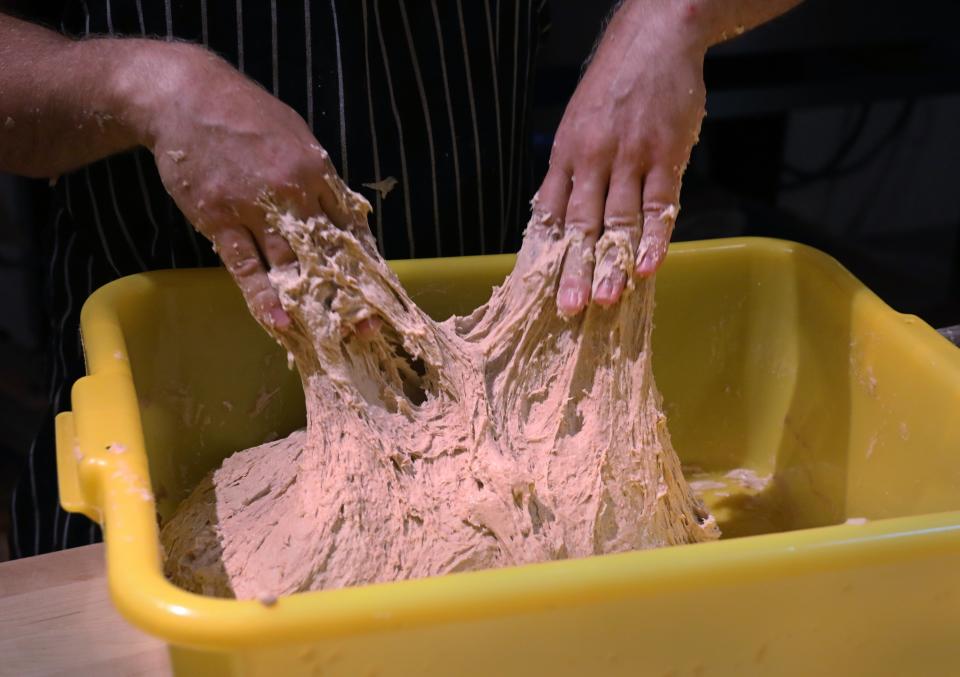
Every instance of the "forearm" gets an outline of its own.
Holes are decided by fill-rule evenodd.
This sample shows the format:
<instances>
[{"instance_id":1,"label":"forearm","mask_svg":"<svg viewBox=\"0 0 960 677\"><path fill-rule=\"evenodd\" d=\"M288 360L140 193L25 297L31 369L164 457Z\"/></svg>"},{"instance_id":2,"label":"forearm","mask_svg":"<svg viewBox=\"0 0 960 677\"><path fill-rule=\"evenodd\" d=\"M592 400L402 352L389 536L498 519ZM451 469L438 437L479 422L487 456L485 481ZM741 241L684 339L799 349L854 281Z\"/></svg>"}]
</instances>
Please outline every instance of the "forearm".
<instances>
[{"instance_id":1,"label":"forearm","mask_svg":"<svg viewBox=\"0 0 960 677\"><path fill-rule=\"evenodd\" d=\"M648 37L652 27L680 43L681 47L698 52L705 52L710 46L737 36L782 14L799 4L801 0L624 0L612 17L603 41L621 41L638 36Z\"/></svg>"},{"instance_id":2,"label":"forearm","mask_svg":"<svg viewBox=\"0 0 960 677\"><path fill-rule=\"evenodd\" d=\"M0 13L0 170L32 177L53 177L96 160L141 144L149 145L152 121L157 104L165 91L173 91L173 80L179 77L178 63L185 62L186 52L200 50L194 47L147 40L105 39L72 40L50 30Z\"/></svg>"},{"instance_id":3,"label":"forearm","mask_svg":"<svg viewBox=\"0 0 960 677\"><path fill-rule=\"evenodd\" d=\"M144 146L152 152L161 181L181 212L214 246L243 293L251 312L270 330L278 333L291 325L268 276L267 268L287 268L297 262L286 240L266 218L263 198L303 219L323 213L341 228L350 224L352 216L335 185L336 170L301 115L208 50L188 43L110 38L75 41L0 13L0 170L48 178L128 148ZM376 326L372 318L358 324L359 334Z\"/></svg>"}]
</instances>

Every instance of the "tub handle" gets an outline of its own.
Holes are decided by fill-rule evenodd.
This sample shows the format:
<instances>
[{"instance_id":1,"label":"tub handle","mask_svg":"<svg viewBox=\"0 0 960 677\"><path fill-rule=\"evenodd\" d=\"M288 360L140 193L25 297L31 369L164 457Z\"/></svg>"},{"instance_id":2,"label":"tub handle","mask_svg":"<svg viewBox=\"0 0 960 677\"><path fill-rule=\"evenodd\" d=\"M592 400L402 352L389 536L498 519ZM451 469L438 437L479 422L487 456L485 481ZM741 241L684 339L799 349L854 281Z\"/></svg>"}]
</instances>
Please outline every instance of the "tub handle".
<instances>
[{"instance_id":1,"label":"tub handle","mask_svg":"<svg viewBox=\"0 0 960 677\"><path fill-rule=\"evenodd\" d=\"M73 411L64 411L55 417L55 441L57 461L58 488L61 505L67 512L82 513L99 522L99 516L85 497L80 478L81 466L83 458L75 428Z\"/></svg>"},{"instance_id":2,"label":"tub handle","mask_svg":"<svg viewBox=\"0 0 960 677\"><path fill-rule=\"evenodd\" d=\"M149 487L149 472L144 447L136 393L128 370L115 369L109 372L93 374L78 379L71 391L72 411L64 412L57 416L55 429L58 482L61 504L66 511L81 513L102 524L104 519L106 491L120 489L146 498Z\"/></svg>"}]
</instances>

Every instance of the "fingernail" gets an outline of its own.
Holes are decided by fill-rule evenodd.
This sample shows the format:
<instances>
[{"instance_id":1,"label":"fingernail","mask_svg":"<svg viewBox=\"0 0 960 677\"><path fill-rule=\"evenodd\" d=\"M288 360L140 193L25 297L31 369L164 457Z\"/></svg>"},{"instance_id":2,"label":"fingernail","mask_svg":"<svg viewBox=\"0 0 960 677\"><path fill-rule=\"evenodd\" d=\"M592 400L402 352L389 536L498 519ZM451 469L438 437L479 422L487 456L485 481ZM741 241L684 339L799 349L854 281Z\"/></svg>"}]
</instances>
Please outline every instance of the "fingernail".
<instances>
[{"instance_id":1,"label":"fingernail","mask_svg":"<svg viewBox=\"0 0 960 677\"><path fill-rule=\"evenodd\" d=\"M371 338L377 334L382 326L382 322L379 317L372 316L357 323L355 327L355 332L360 338L367 339Z\"/></svg>"},{"instance_id":2,"label":"fingernail","mask_svg":"<svg viewBox=\"0 0 960 677\"><path fill-rule=\"evenodd\" d=\"M574 296L574 305L578 310L583 308L587 304L588 300L588 292L582 288L578 288Z\"/></svg>"},{"instance_id":3,"label":"fingernail","mask_svg":"<svg viewBox=\"0 0 960 677\"><path fill-rule=\"evenodd\" d=\"M646 251L642 256L640 261L636 268L636 270L639 275L646 276L653 272L655 264L655 259L653 249Z\"/></svg>"},{"instance_id":4,"label":"fingernail","mask_svg":"<svg viewBox=\"0 0 960 677\"><path fill-rule=\"evenodd\" d=\"M570 287L561 290L558 304L561 310L567 314L577 314L585 305L587 300L585 291L580 286Z\"/></svg>"},{"instance_id":5,"label":"fingernail","mask_svg":"<svg viewBox=\"0 0 960 677\"><path fill-rule=\"evenodd\" d=\"M595 301L607 301L612 300L614 292L614 285L612 279L608 276L602 280L598 286L595 296Z\"/></svg>"},{"instance_id":6,"label":"fingernail","mask_svg":"<svg viewBox=\"0 0 960 677\"><path fill-rule=\"evenodd\" d=\"M270 312L271 321L274 327L279 330L285 330L290 326L291 322L288 314L281 308L273 308Z\"/></svg>"}]
</instances>

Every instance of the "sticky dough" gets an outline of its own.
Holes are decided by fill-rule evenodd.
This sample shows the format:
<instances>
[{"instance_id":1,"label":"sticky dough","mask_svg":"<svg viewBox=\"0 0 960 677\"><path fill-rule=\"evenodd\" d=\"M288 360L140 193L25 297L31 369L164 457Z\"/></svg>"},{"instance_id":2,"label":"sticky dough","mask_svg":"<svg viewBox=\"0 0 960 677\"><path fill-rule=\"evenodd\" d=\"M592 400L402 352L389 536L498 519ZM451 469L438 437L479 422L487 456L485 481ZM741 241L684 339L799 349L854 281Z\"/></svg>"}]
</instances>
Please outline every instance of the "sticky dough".
<instances>
[{"instance_id":1,"label":"sticky dough","mask_svg":"<svg viewBox=\"0 0 960 677\"><path fill-rule=\"evenodd\" d=\"M593 307L571 321L558 316L554 302L562 261L571 241L559 228L534 219L528 226L514 271L488 302L470 315L436 323L415 305L377 252L365 221L370 205L335 179L330 180L352 222L340 229L323 216L303 221L273 211L271 220L291 244L300 265L269 274L295 325L276 338L292 353L301 376L307 404L307 428L284 439L236 453L205 478L162 529L167 576L186 589L211 595L267 599L298 592L710 540L720 536L716 523L682 477L650 366L654 281L635 281L614 308ZM627 241L612 232L597 244L597 255L618 246L618 265L633 264ZM362 340L348 329L372 314L384 320L379 336Z\"/></svg>"}]
</instances>

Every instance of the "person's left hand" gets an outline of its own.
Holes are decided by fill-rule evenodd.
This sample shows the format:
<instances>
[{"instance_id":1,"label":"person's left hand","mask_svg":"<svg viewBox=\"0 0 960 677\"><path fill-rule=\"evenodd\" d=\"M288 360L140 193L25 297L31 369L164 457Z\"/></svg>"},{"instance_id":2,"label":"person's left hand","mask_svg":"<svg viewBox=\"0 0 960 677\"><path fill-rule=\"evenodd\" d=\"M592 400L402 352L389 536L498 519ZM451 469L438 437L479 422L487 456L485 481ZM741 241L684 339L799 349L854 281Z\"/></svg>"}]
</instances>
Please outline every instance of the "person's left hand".
<instances>
[{"instance_id":1,"label":"person's left hand","mask_svg":"<svg viewBox=\"0 0 960 677\"><path fill-rule=\"evenodd\" d=\"M613 18L594 58L569 103L557 131L548 172L534 200L534 213L547 222L558 222L578 232L567 253L556 298L559 311L568 316L579 314L591 300L602 305L612 305L619 299L628 281L622 261L617 264L617 248L610 248L595 266L594 247L603 230L623 229L635 258L626 265L629 272L644 277L652 275L663 262L678 210L681 179L704 114L703 56L705 51L688 25L673 19L668 2L661 12L627 12L627 6Z\"/></svg>"}]
</instances>

